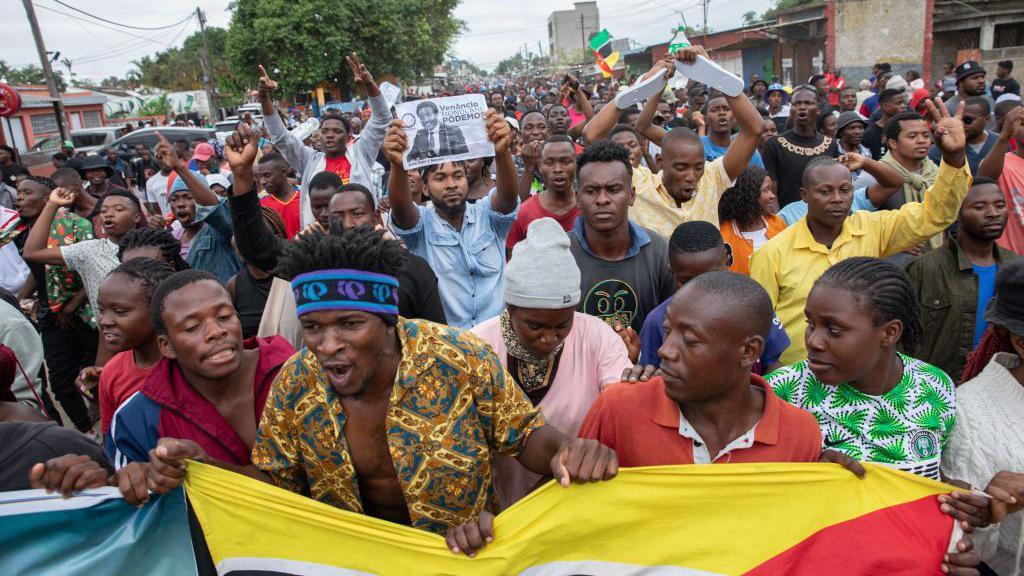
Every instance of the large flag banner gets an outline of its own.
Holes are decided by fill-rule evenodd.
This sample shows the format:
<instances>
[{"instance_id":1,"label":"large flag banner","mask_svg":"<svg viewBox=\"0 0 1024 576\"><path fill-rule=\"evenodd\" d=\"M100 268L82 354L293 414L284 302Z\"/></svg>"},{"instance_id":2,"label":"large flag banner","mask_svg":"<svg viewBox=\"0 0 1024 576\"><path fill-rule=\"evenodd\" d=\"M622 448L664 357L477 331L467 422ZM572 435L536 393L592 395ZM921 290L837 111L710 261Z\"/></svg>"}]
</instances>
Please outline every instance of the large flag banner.
<instances>
[{"instance_id":1,"label":"large flag banner","mask_svg":"<svg viewBox=\"0 0 1024 576\"><path fill-rule=\"evenodd\" d=\"M590 47L595 56L597 66L601 70L603 77L607 78L612 76L612 70L619 59L620 55L618 51L613 51L611 41L612 38L607 29L603 29L591 39Z\"/></svg>"},{"instance_id":2,"label":"large flag banner","mask_svg":"<svg viewBox=\"0 0 1024 576\"><path fill-rule=\"evenodd\" d=\"M190 536L184 494L180 489L161 496L152 496L150 504L138 509L126 503L115 487L86 490L70 499L64 499L58 494L47 494L42 490L0 492L0 575L156 575L190 576L197 573Z\"/></svg>"},{"instance_id":3,"label":"large flag banner","mask_svg":"<svg viewBox=\"0 0 1024 576\"><path fill-rule=\"evenodd\" d=\"M938 574L942 557L959 536L952 519L941 513L935 496L955 490L950 486L872 464L863 481L839 466L822 464L747 464L626 469L614 481L563 488L550 482L498 516L495 521L495 540L474 558L452 554L438 535L347 512L214 467L192 463L187 470L186 488L219 575L261 574L346 575L517 575L528 576L709 575Z\"/></svg>"}]
</instances>

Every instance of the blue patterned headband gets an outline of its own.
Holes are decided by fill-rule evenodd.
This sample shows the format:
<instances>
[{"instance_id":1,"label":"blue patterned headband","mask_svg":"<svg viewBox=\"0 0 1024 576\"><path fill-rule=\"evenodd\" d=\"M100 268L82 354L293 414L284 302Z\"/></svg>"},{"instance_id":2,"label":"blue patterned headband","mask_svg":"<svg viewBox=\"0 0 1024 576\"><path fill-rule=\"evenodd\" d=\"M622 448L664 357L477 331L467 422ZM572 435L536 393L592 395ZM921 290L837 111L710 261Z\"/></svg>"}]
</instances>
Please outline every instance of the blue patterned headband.
<instances>
[{"instance_id":1,"label":"blue patterned headband","mask_svg":"<svg viewBox=\"0 0 1024 576\"><path fill-rule=\"evenodd\" d=\"M349 269L330 269L301 274L292 280L292 286L295 296L298 316L322 310L349 310L362 311L387 316L398 316L398 293L399 283L397 278L388 275Z\"/></svg>"}]
</instances>

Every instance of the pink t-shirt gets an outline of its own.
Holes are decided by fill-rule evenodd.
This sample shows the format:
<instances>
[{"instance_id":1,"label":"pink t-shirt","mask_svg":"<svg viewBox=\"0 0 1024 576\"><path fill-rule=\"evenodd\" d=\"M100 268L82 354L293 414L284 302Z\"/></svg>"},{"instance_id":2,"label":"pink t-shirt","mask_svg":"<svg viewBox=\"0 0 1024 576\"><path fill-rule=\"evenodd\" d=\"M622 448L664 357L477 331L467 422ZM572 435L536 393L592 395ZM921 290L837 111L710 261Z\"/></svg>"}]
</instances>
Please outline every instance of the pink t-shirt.
<instances>
[{"instance_id":1,"label":"pink t-shirt","mask_svg":"<svg viewBox=\"0 0 1024 576\"><path fill-rule=\"evenodd\" d=\"M570 127L574 127L587 119L586 118L585 114L576 110L574 104L569 99L565 98L563 101L563 105L567 109L570 120Z\"/></svg>"},{"instance_id":2,"label":"pink t-shirt","mask_svg":"<svg viewBox=\"0 0 1024 576\"><path fill-rule=\"evenodd\" d=\"M571 437L576 437L589 410L604 387L620 381L624 369L632 366L624 343L614 330L599 318L576 312L572 329L565 341L557 371L548 391L538 406L550 424ZM492 462L494 482L503 510L525 496L541 477L527 470L511 457L495 455ZM501 335L500 318L496 317L474 327L471 331L491 345L503 366L507 367L507 348Z\"/></svg>"},{"instance_id":3,"label":"pink t-shirt","mask_svg":"<svg viewBox=\"0 0 1024 576\"><path fill-rule=\"evenodd\" d=\"M127 350L114 355L103 368L99 382L99 395L102 433L106 434L109 429L113 415L123 402L129 398L142 387L152 368L144 369L137 366L134 360L134 354L132 350Z\"/></svg>"},{"instance_id":4,"label":"pink t-shirt","mask_svg":"<svg viewBox=\"0 0 1024 576\"><path fill-rule=\"evenodd\" d=\"M1009 211L1008 221L1004 233L997 241L999 245L1018 254L1024 255L1024 159L1014 153L1008 152L1005 157L1004 168L998 181L1000 187L1004 193Z\"/></svg>"}]
</instances>

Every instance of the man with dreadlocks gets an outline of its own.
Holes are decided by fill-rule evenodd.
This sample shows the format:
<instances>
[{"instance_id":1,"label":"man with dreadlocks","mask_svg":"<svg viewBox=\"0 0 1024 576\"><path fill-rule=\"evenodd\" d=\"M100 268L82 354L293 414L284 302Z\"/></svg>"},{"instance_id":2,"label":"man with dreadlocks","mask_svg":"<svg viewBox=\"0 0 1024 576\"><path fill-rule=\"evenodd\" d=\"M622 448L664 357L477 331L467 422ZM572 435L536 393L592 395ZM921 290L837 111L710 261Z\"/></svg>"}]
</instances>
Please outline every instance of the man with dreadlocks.
<instances>
[{"instance_id":1,"label":"man with dreadlocks","mask_svg":"<svg viewBox=\"0 0 1024 576\"><path fill-rule=\"evenodd\" d=\"M556 476L562 484L609 479L618 472L614 452L594 441L571 440L549 424L512 379L490 347L467 331L398 316L396 275L407 254L397 241L387 240L377 231L362 226L335 234L311 231L286 244L278 272L291 280L306 348L285 363L270 393L252 453L253 465L240 471L339 508L445 535L451 551L473 554L494 536L491 513L496 511L490 459L493 454L511 455L532 472ZM181 478L180 458L214 459L169 441L158 447L176 458L166 467L169 486Z\"/></svg>"}]
</instances>

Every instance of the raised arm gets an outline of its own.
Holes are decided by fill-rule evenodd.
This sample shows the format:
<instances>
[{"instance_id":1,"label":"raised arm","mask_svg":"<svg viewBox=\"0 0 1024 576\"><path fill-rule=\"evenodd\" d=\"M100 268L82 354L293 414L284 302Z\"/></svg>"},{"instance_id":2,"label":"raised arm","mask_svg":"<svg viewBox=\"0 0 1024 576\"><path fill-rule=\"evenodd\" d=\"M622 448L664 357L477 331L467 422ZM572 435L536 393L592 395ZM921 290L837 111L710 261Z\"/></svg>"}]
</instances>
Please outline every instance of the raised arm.
<instances>
[{"instance_id":1,"label":"raised arm","mask_svg":"<svg viewBox=\"0 0 1024 576\"><path fill-rule=\"evenodd\" d=\"M870 214L880 220L884 231L882 256L887 256L907 249L942 231L956 219L963 199L966 195L971 182L970 170L966 161L966 137L962 121L963 103L958 107L956 115L951 116L941 101L928 101L927 106L934 120L933 131L935 141L942 153L942 161L933 184L925 191L922 202L908 202L896 211L883 211Z\"/></svg>"},{"instance_id":2,"label":"raised arm","mask_svg":"<svg viewBox=\"0 0 1024 576\"><path fill-rule=\"evenodd\" d=\"M47 241L53 221L58 210L62 207L70 207L76 198L74 192L63 188L55 188L51 192L47 202L31 228L23 249L22 255L24 260L40 264L51 265L66 265L60 247L47 248Z\"/></svg>"},{"instance_id":3,"label":"raised arm","mask_svg":"<svg viewBox=\"0 0 1024 576\"><path fill-rule=\"evenodd\" d=\"M574 93L575 101L580 105L580 111L584 114L585 120L569 129L569 135L577 139L581 136L587 123L594 115L592 106L581 85L577 84Z\"/></svg>"},{"instance_id":4,"label":"raised arm","mask_svg":"<svg viewBox=\"0 0 1024 576\"><path fill-rule=\"evenodd\" d=\"M867 197L875 208L881 207L892 195L902 188L904 182L899 173L884 163L868 158L856 153L848 153L840 156L837 160L853 172L862 168L877 181L867 189Z\"/></svg>"},{"instance_id":5,"label":"raised arm","mask_svg":"<svg viewBox=\"0 0 1024 576\"><path fill-rule=\"evenodd\" d=\"M614 100L606 104L603 108L586 123L582 132L583 138L585 143L589 144L605 138L617 122L620 112Z\"/></svg>"},{"instance_id":6,"label":"raised arm","mask_svg":"<svg viewBox=\"0 0 1024 576\"><path fill-rule=\"evenodd\" d=\"M225 156L231 166L233 181L228 201L232 219L236 247L243 259L262 270L271 271L277 266L279 256L285 241L274 235L263 217L258 195L254 193L252 166L258 151L258 137L248 125L242 123L236 132L228 136L225 145Z\"/></svg>"},{"instance_id":7,"label":"raised arm","mask_svg":"<svg viewBox=\"0 0 1024 576\"><path fill-rule=\"evenodd\" d=\"M1005 157L1008 150L1010 140L1018 128L1024 130L1024 106L1018 106L1010 111L1005 118L1002 131L989 153L981 162L976 177L985 177L997 180L1001 175L1003 170Z\"/></svg>"},{"instance_id":8,"label":"raised arm","mask_svg":"<svg viewBox=\"0 0 1024 576\"><path fill-rule=\"evenodd\" d=\"M182 179L194 197L197 204L203 206L215 206L218 202L218 197L196 174L190 170L177 154L177 149L168 142L163 135L157 132L159 142L156 148L156 152L160 159Z\"/></svg>"},{"instance_id":9,"label":"raised arm","mask_svg":"<svg viewBox=\"0 0 1024 576\"><path fill-rule=\"evenodd\" d=\"M518 193L521 201L525 201L530 197L535 173L539 162L540 152L543 145L543 141L533 141L523 147L521 152L524 168L522 175L518 175Z\"/></svg>"},{"instance_id":10,"label":"raised arm","mask_svg":"<svg viewBox=\"0 0 1024 576\"><path fill-rule=\"evenodd\" d=\"M748 166L755 152L764 128L763 120L752 103L745 94L741 93L737 96L725 96L738 126L739 131L723 156L723 165L730 179L735 180ZM694 64L698 55L710 59L702 46L696 46L679 50L675 58L685 64Z\"/></svg>"},{"instance_id":11,"label":"raised arm","mask_svg":"<svg viewBox=\"0 0 1024 576\"><path fill-rule=\"evenodd\" d=\"M307 162L312 162L318 153L313 149L304 145L298 138L291 134L281 119L271 99L271 93L278 88L277 82L271 79L262 65L258 66L260 71L259 99L263 113L264 123L273 144L296 171L301 174L305 171Z\"/></svg>"},{"instance_id":12,"label":"raised arm","mask_svg":"<svg viewBox=\"0 0 1024 576\"><path fill-rule=\"evenodd\" d=\"M410 193L407 172L404 166L404 153L408 146L408 140L401 120L396 119L391 121L390 126L383 143L383 151L391 166L388 187L392 222L399 228L408 230L416 226L420 217L418 208Z\"/></svg>"},{"instance_id":13,"label":"raised arm","mask_svg":"<svg viewBox=\"0 0 1024 576\"><path fill-rule=\"evenodd\" d=\"M364 86L371 108L371 118L364 128L359 138L353 146L355 153L365 157L370 165L374 161L381 146L391 120L392 115L386 99L382 96L378 85L367 68L359 59L357 53L353 52L346 59L356 83Z\"/></svg>"},{"instance_id":14,"label":"raised arm","mask_svg":"<svg viewBox=\"0 0 1024 576\"><path fill-rule=\"evenodd\" d=\"M643 108L637 122L637 132L644 137L660 146L667 131L663 128L653 124L653 119L657 111L658 104L661 102L662 94L660 93L648 99Z\"/></svg>"},{"instance_id":15,"label":"raised arm","mask_svg":"<svg viewBox=\"0 0 1024 576\"><path fill-rule=\"evenodd\" d=\"M582 86L580 84L576 89L576 100L580 106L580 110L584 115L587 120L591 119L593 116L593 109L589 99L583 90Z\"/></svg>"},{"instance_id":16,"label":"raised arm","mask_svg":"<svg viewBox=\"0 0 1024 576\"><path fill-rule=\"evenodd\" d=\"M488 110L485 117L488 135L488 139L495 145L496 193L492 199L492 209L503 214L508 214L515 210L518 205L518 175L510 149L511 137L511 129L503 117L498 114L493 110Z\"/></svg>"}]
</instances>

